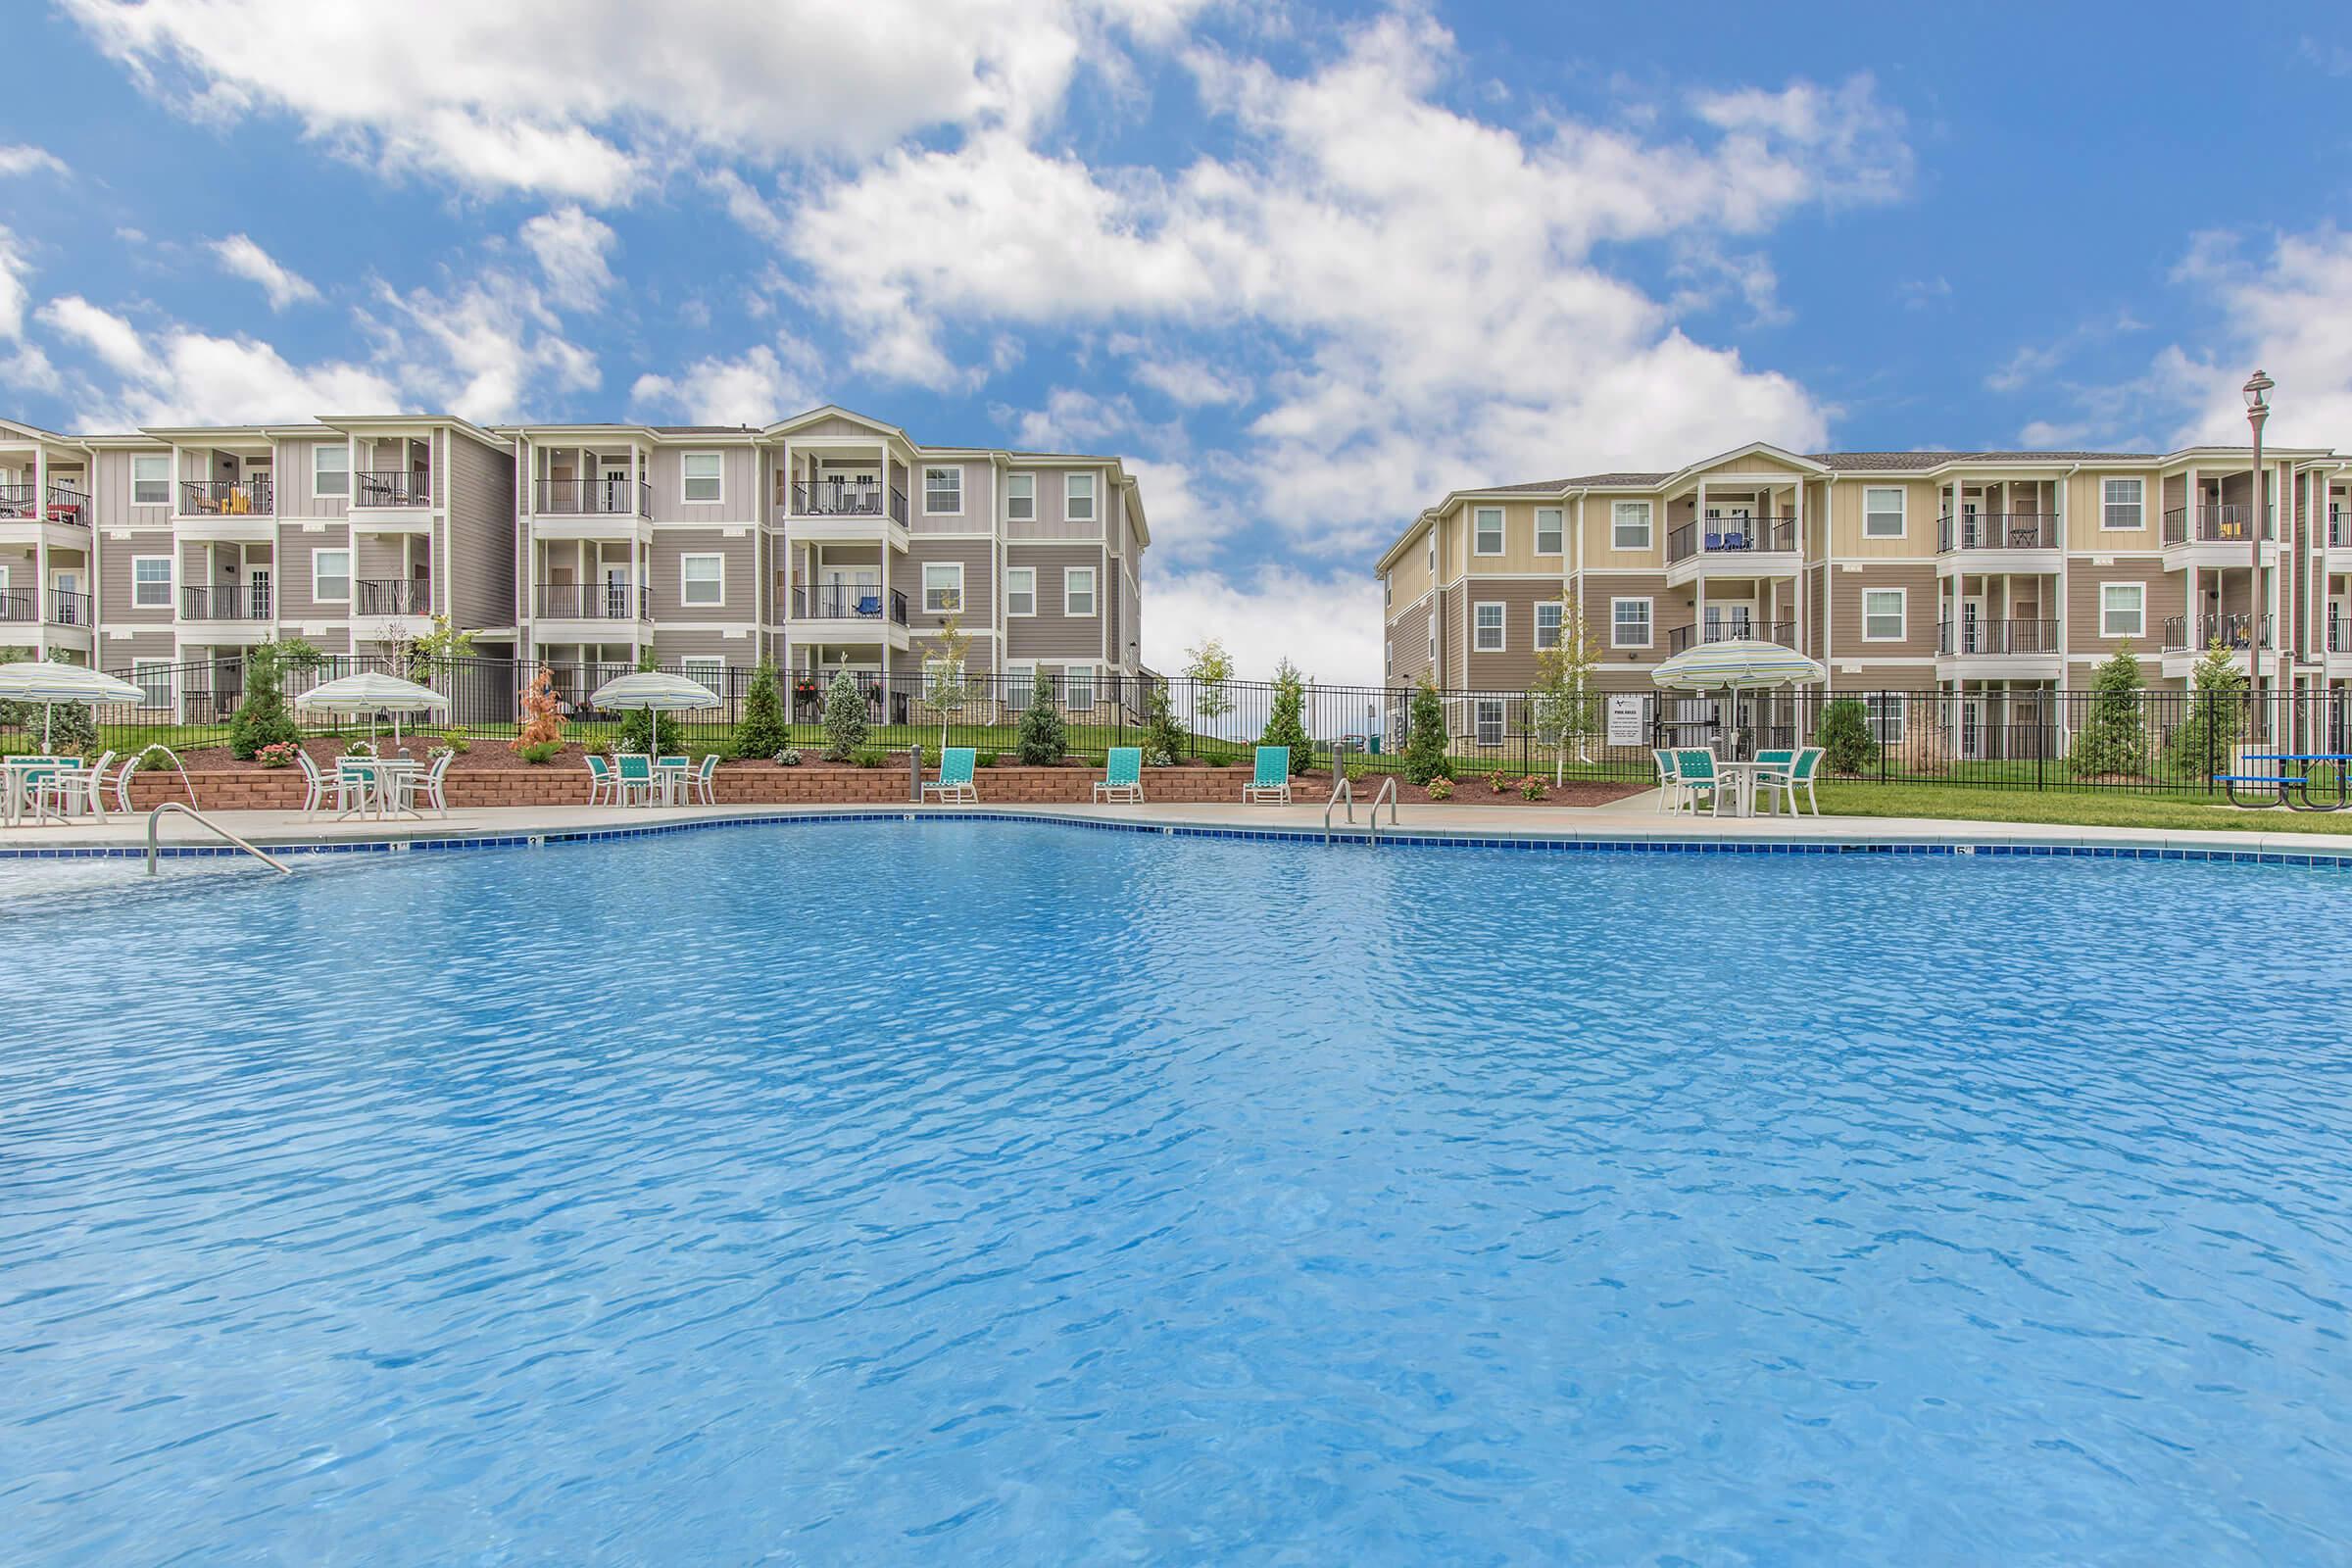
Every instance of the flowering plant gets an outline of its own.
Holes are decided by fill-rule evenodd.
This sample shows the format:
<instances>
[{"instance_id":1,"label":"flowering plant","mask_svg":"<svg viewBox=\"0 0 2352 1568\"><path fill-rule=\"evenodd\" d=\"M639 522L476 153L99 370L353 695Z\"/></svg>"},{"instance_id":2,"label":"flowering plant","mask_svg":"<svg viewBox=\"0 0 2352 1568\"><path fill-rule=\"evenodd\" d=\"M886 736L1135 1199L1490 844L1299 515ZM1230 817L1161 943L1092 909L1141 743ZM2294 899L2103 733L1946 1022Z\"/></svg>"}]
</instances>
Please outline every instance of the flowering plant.
<instances>
[{"instance_id":1,"label":"flowering plant","mask_svg":"<svg viewBox=\"0 0 2352 1568\"><path fill-rule=\"evenodd\" d=\"M293 765L298 748L293 742L279 742L261 747L255 755L264 767L280 768Z\"/></svg>"},{"instance_id":2,"label":"flowering plant","mask_svg":"<svg viewBox=\"0 0 2352 1568\"><path fill-rule=\"evenodd\" d=\"M371 741L355 741L347 746L344 755L350 757L375 758L379 755L376 745Z\"/></svg>"},{"instance_id":3,"label":"flowering plant","mask_svg":"<svg viewBox=\"0 0 2352 1568\"><path fill-rule=\"evenodd\" d=\"M1426 785L1427 796L1432 801L1440 802L1449 800L1453 793L1453 784L1452 780L1441 774L1431 778Z\"/></svg>"},{"instance_id":4,"label":"flowering plant","mask_svg":"<svg viewBox=\"0 0 2352 1568\"><path fill-rule=\"evenodd\" d=\"M1520 782L1519 792L1523 800L1531 802L1544 800L1547 795L1547 788L1545 783L1540 776L1531 774L1523 778Z\"/></svg>"}]
</instances>

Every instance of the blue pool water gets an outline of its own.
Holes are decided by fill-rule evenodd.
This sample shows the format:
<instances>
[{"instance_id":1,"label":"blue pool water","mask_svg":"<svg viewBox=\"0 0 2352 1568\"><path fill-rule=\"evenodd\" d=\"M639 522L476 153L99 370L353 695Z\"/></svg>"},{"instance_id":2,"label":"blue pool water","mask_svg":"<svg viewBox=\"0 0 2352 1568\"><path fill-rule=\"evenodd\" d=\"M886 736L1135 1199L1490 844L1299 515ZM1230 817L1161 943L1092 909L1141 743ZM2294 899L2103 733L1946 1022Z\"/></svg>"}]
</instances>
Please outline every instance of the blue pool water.
<instances>
[{"instance_id":1,"label":"blue pool water","mask_svg":"<svg viewBox=\"0 0 2352 1568\"><path fill-rule=\"evenodd\" d=\"M726 830L616 845L305 863L290 884L242 873L13 898L0 918L0 1558L30 1561L537 1562L2314 1562L2352 1556L2352 1081L2343 873L2081 861L1699 858L1242 844L938 821Z\"/></svg>"}]
</instances>

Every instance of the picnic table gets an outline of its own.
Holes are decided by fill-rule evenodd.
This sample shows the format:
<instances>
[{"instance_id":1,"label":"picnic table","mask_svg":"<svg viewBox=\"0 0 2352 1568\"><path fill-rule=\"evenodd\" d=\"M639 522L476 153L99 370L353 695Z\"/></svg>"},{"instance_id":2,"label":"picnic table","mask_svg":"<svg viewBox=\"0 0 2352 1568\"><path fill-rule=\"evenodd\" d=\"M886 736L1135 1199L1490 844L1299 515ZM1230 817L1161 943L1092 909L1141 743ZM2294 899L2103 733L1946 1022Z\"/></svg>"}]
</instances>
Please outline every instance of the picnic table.
<instances>
[{"instance_id":1,"label":"picnic table","mask_svg":"<svg viewBox=\"0 0 2352 1568\"><path fill-rule=\"evenodd\" d=\"M2268 763L2276 765L2277 773L2247 772L2217 773L2211 777L2222 785L2232 806L2256 808L2281 806L2291 810L2333 811L2352 806L2352 792L2348 792L2347 772L2352 772L2352 753L2275 753L2245 755L2239 759L2241 765ZM2333 766L2333 798L2313 795L2313 775L2322 764ZM2240 799L2241 789L2253 798Z\"/></svg>"}]
</instances>

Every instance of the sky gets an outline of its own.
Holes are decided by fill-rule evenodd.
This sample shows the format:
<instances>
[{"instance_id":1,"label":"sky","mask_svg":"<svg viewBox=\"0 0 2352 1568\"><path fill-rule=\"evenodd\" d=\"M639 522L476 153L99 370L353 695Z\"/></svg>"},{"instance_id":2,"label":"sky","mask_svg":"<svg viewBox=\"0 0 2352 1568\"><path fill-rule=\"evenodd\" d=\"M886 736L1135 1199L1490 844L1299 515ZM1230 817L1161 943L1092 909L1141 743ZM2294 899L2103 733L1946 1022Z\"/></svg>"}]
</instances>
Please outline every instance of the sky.
<instances>
[{"instance_id":1,"label":"sky","mask_svg":"<svg viewBox=\"0 0 2352 1568\"><path fill-rule=\"evenodd\" d=\"M74 431L425 409L484 422L572 418L762 423L830 402L895 422L922 442L1117 453L1140 477L1155 542L1146 562L1146 662L1170 670L1212 635L1254 676L1286 656L1325 682L1377 679L1380 613L1371 564L1410 516L1450 490L1620 467L1666 468L1759 438L1800 450L2039 446L2149 449L2245 436L2236 389L2257 363L2277 379L2272 439L2352 449L2352 15L2343 6L1402 4L1360 8L1201 0L10 0L11 91L0 97L0 414Z\"/></svg>"}]
</instances>

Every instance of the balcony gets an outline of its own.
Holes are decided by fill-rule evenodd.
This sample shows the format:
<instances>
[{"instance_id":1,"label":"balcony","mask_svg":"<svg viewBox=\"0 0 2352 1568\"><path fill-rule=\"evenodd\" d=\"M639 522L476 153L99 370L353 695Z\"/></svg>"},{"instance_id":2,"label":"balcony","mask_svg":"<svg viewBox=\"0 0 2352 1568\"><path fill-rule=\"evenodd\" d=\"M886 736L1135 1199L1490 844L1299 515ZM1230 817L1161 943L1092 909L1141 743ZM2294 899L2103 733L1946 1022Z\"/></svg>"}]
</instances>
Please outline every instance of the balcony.
<instances>
[{"instance_id":1,"label":"balcony","mask_svg":"<svg viewBox=\"0 0 2352 1568\"><path fill-rule=\"evenodd\" d=\"M1736 619L1727 623L1709 623L1704 626L1685 625L1668 630L1667 639L1668 654L1680 654L1693 646L1737 640L1760 641L1795 648L1795 623L1791 621L1774 622L1755 622Z\"/></svg>"},{"instance_id":2,"label":"balcony","mask_svg":"<svg viewBox=\"0 0 2352 1568\"><path fill-rule=\"evenodd\" d=\"M2336 615L2328 620L2325 633L2325 651L2331 655L2352 655L2352 621Z\"/></svg>"},{"instance_id":3,"label":"balcony","mask_svg":"<svg viewBox=\"0 0 2352 1568\"><path fill-rule=\"evenodd\" d=\"M886 514L903 527L908 516L906 497L903 489L893 484L886 493L878 482L856 482L841 480L796 481L790 486L789 515L797 517L880 517Z\"/></svg>"},{"instance_id":4,"label":"balcony","mask_svg":"<svg viewBox=\"0 0 2352 1568\"><path fill-rule=\"evenodd\" d=\"M2254 508L2245 504L2173 508L2163 515L2162 542L2168 547L2195 544L2252 544ZM2263 522L2263 539L2275 539L2275 517L2266 507Z\"/></svg>"},{"instance_id":5,"label":"balcony","mask_svg":"<svg viewBox=\"0 0 2352 1568\"><path fill-rule=\"evenodd\" d=\"M2056 619L1973 619L1939 622L1937 652L1940 657L2056 657L2059 652L2059 628Z\"/></svg>"},{"instance_id":6,"label":"balcony","mask_svg":"<svg viewBox=\"0 0 2352 1568\"><path fill-rule=\"evenodd\" d=\"M355 582L354 613L364 616L428 616L431 612L430 579L362 579Z\"/></svg>"},{"instance_id":7,"label":"balcony","mask_svg":"<svg viewBox=\"0 0 2352 1568\"><path fill-rule=\"evenodd\" d=\"M874 585L846 584L799 585L792 590L792 616L796 619L837 621L844 620L880 622L884 612L885 591ZM908 623L907 600L902 591L888 590L887 597L890 622L903 627Z\"/></svg>"},{"instance_id":8,"label":"balcony","mask_svg":"<svg viewBox=\"0 0 2352 1568\"><path fill-rule=\"evenodd\" d=\"M40 620L40 594L34 589L0 589L0 624L38 624Z\"/></svg>"},{"instance_id":9,"label":"balcony","mask_svg":"<svg viewBox=\"0 0 2352 1568\"><path fill-rule=\"evenodd\" d=\"M2253 628L2253 617L2245 612L2216 615L2181 616L2169 617L2163 622L2161 651L2167 653L2203 653L2217 642L2227 650L2245 651L2249 646ZM2260 622L2260 647L2267 650L2273 646L2271 616L2263 615Z\"/></svg>"},{"instance_id":10,"label":"balcony","mask_svg":"<svg viewBox=\"0 0 2352 1568\"><path fill-rule=\"evenodd\" d=\"M31 484L0 485L0 521L46 521L53 524L87 528L90 523L88 497L80 491L67 486L52 484L47 487L46 508L36 505L37 487Z\"/></svg>"},{"instance_id":11,"label":"balcony","mask_svg":"<svg viewBox=\"0 0 2352 1568\"><path fill-rule=\"evenodd\" d=\"M652 620L650 587L639 584L635 615L630 612L630 597L627 585L619 583L544 583L536 585L537 619L606 621Z\"/></svg>"},{"instance_id":12,"label":"balcony","mask_svg":"<svg viewBox=\"0 0 2352 1568\"><path fill-rule=\"evenodd\" d=\"M355 508L429 508L432 504L432 481L429 472L407 470L383 470L354 472L351 505Z\"/></svg>"},{"instance_id":13,"label":"balcony","mask_svg":"<svg viewBox=\"0 0 2352 1568\"><path fill-rule=\"evenodd\" d=\"M264 474L238 480L181 481L179 514L191 517L229 517L268 516L273 514L273 488L271 479Z\"/></svg>"},{"instance_id":14,"label":"balcony","mask_svg":"<svg viewBox=\"0 0 2352 1568\"><path fill-rule=\"evenodd\" d=\"M1696 522L1682 525L1668 533L1668 563L1673 564L1700 556L1745 557L1758 554L1792 553L1797 549L1795 517L1791 514L1776 517L1708 519L1703 528Z\"/></svg>"},{"instance_id":15,"label":"balcony","mask_svg":"<svg viewBox=\"0 0 2352 1568\"><path fill-rule=\"evenodd\" d=\"M2326 539L2328 548L2352 550L2352 512L2347 512L2343 508L2331 505L2328 509Z\"/></svg>"},{"instance_id":16,"label":"balcony","mask_svg":"<svg viewBox=\"0 0 2352 1568\"><path fill-rule=\"evenodd\" d=\"M651 518L651 483L614 477L598 479L541 479L534 483L534 509L537 514L560 516L630 516Z\"/></svg>"},{"instance_id":17,"label":"balcony","mask_svg":"<svg viewBox=\"0 0 2352 1568\"><path fill-rule=\"evenodd\" d=\"M1949 514L1938 517L1938 552L2056 550L2060 547L2059 520L2055 514L2030 513L1972 513L1956 518Z\"/></svg>"},{"instance_id":18,"label":"balcony","mask_svg":"<svg viewBox=\"0 0 2352 1568\"><path fill-rule=\"evenodd\" d=\"M216 587L187 587L182 590L182 619L193 621L269 621L271 617L271 596L268 588L245 585L226 585Z\"/></svg>"}]
</instances>

